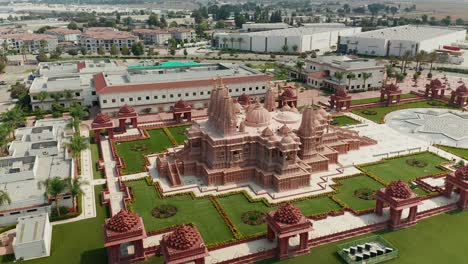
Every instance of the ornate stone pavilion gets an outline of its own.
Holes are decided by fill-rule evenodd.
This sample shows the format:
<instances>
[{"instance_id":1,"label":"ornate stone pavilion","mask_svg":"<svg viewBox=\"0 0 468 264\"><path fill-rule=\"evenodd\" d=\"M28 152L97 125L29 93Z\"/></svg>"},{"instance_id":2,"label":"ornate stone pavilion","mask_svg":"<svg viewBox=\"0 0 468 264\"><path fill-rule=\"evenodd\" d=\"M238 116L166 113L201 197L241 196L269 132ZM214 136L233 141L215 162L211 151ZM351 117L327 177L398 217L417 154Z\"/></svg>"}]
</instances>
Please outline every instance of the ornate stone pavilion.
<instances>
[{"instance_id":1,"label":"ornate stone pavilion","mask_svg":"<svg viewBox=\"0 0 468 264\"><path fill-rule=\"evenodd\" d=\"M143 241L147 236L142 219L137 215L124 210L123 210L108 219L104 225L104 231L105 247L107 248L108 264L114 264L129 263L144 260L145 256L143 244Z\"/></svg>"},{"instance_id":2,"label":"ornate stone pavilion","mask_svg":"<svg viewBox=\"0 0 468 264\"><path fill-rule=\"evenodd\" d=\"M207 120L196 121L191 128L187 130L187 140L183 146L174 149L170 149L167 153L159 155L156 161L156 167L160 176L167 178L170 184L177 185L181 182L180 177L184 175L201 177L207 185L212 186L224 185L246 182L254 182L264 188L272 188L277 191L296 189L310 185L311 173L328 170L329 164L337 163L338 155L376 142L366 137L359 136L357 132L336 127L330 125L331 117L326 111L320 108L306 107L302 114L295 108L284 105L281 109L269 112L264 106L257 101L236 113L236 104L228 93L228 89L221 80L217 80L211 94ZM270 109L274 108L274 97L270 88L266 95L265 105Z\"/></svg>"},{"instance_id":3,"label":"ornate stone pavilion","mask_svg":"<svg viewBox=\"0 0 468 264\"><path fill-rule=\"evenodd\" d=\"M277 256L281 259L296 255L305 254L310 251L310 247L308 244L308 233L313 230L312 224L302 213L299 208L289 203L283 203L277 211L271 212L266 215L265 220L267 224L267 240L273 241L276 237L277 241ZM297 236L299 236L299 244L292 247L290 245L290 238Z\"/></svg>"},{"instance_id":4,"label":"ornate stone pavilion","mask_svg":"<svg viewBox=\"0 0 468 264\"><path fill-rule=\"evenodd\" d=\"M417 206L421 204L421 198L415 194L405 182L399 180L391 183L384 188L380 189L375 195L376 201L376 206L375 213L380 216L383 214L383 210L384 204L388 204L390 207L390 217L389 224L390 228L394 229L398 229L412 225L416 223ZM408 218L402 221L402 211L409 208L409 213Z\"/></svg>"},{"instance_id":5,"label":"ornate stone pavilion","mask_svg":"<svg viewBox=\"0 0 468 264\"><path fill-rule=\"evenodd\" d=\"M99 142L100 141L101 131L106 130L108 131L108 136L110 139L114 139L113 123L110 117L106 114L102 113L98 113L96 117L94 119L91 125L91 127L94 132L94 136L95 142Z\"/></svg>"},{"instance_id":6,"label":"ornate stone pavilion","mask_svg":"<svg viewBox=\"0 0 468 264\"><path fill-rule=\"evenodd\" d=\"M191 122L192 114L192 107L185 101L181 99L182 100L177 101L172 108L173 115L173 119L178 123L184 122L184 118L187 122Z\"/></svg>"},{"instance_id":7,"label":"ornate stone pavilion","mask_svg":"<svg viewBox=\"0 0 468 264\"><path fill-rule=\"evenodd\" d=\"M137 128L138 126L137 114L132 106L126 104L120 108L117 114L117 118L119 121L119 127L120 131L125 132L127 127L127 120L130 119L131 125L133 128Z\"/></svg>"},{"instance_id":8,"label":"ornate stone pavilion","mask_svg":"<svg viewBox=\"0 0 468 264\"><path fill-rule=\"evenodd\" d=\"M190 225L183 225L176 228L173 232L168 235L165 235L160 242L160 251L164 258L166 264L190 263L201 264L205 263L205 258L208 254L208 251L198 230Z\"/></svg>"},{"instance_id":9,"label":"ornate stone pavilion","mask_svg":"<svg viewBox=\"0 0 468 264\"><path fill-rule=\"evenodd\" d=\"M462 108L468 105L468 89L465 85L465 84L460 85L455 91L452 91L450 100L450 104L455 105L456 105L461 108Z\"/></svg>"},{"instance_id":10,"label":"ornate stone pavilion","mask_svg":"<svg viewBox=\"0 0 468 264\"><path fill-rule=\"evenodd\" d=\"M386 102L386 106L387 105L397 104L400 103L400 99L402 92L400 88L395 84L394 83L390 83L390 84L384 86L381 90L380 102Z\"/></svg>"},{"instance_id":11,"label":"ornate stone pavilion","mask_svg":"<svg viewBox=\"0 0 468 264\"><path fill-rule=\"evenodd\" d=\"M458 190L460 196L457 204L458 208L462 209L468 209L468 165L465 166L458 169L453 173L448 175L445 180L445 196L449 198L451 197L454 190Z\"/></svg>"},{"instance_id":12,"label":"ornate stone pavilion","mask_svg":"<svg viewBox=\"0 0 468 264\"><path fill-rule=\"evenodd\" d=\"M335 109L337 111L341 111L344 106L345 110L349 110L351 105L351 96L349 96L345 89L341 88L340 88L336 90L336 92L330 98L329 104L331 109Z\"/></svg>"},{"instance_id":13,"label":"ornate stone pavilion","mask_svg":"<svg viewBox=\"0 0 468 264\"><path fill-rule=\"evenodd\" d=\"M441 98L443 98L445 93L446 87L446 86L442 84L442 82L438 79L432 79L429 84L426 84L425 95L425 97L430 97L434 99Z\"/></svg>"},{"instance_id":14,"label":"ornate stone pavilion","mask_svg":"<svg viewBox=\"0 0 468 264\"><path fill-rule=\"evenodd\" d=\"M278 88L283 91L279 97L278 105L280 109L282 106L287 105L290 107L297 107L297 102L298 98L295 90L296 90L293 86L288 84L281 86L278 83L279 87Z\"/></svg>"}]
</instances>

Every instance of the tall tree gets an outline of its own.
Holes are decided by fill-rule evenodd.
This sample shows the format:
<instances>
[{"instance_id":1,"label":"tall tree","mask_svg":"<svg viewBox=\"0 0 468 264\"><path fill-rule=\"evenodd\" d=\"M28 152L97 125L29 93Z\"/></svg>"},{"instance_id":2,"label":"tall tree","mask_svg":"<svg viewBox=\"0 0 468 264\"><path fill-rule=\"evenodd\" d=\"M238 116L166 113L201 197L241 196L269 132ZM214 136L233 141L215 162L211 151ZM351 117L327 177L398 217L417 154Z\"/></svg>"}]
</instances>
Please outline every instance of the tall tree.
<instances>
[{"instance_id":1,"label":"tall tree","mask_svg":"<svg viewBox=\"0 0 468 264\"><path fill-rule=\"evenodd\" d=\"M438 60L439 56L439 54L434 51L428 54L428 62L430 62L430 68L429 72L432 76L433 63Z\"/></svg>"},{"instance_id":2,"label":"tall tree","mask_svg":"<svg viewBox=\"0 0 468 264\"><path fill-rule=\"evenodd\" d=\"M52 196L51 197L56 201L54 201L57 212L58 217L59 216L61 215L60 211L59 202L60 197L59 196L65 192L68 188L69 187L67 181L64 180L57 176L51 178L49 178L43 181L39 182L39 185L45 187L45 193L46 197Z\"/></svg>"},{"instance_id":3,"label":"tall tree","mask_svg":"<svg viewBox=\"0 0 468 264\"><path fill-rule=\"evenodd\" d=\"M11 204L11 199L8 192L4 190L0 190L0 206L2 206L8 204L8 205Z\"/></svg>"},{"instance_id":4,"label":"tall tree","mask_svg":"<svg viewBox=\"0 0 468 264\"><path fill-rule=\"evenodd\" d=\"M366 88L366 84L368 79L372 77L372 73L367 72L363 72L361 75L362 79L363 79L363 83L364 89Z\"/></svg>"},{"instance_id":5,"label":"tall tree","mask_svg":"<svg viewBox=\"0 0 468 264\"><path fill-rule=\"evenodd\" d=\"M351 80L352 80L356 79L356 75L352 72L351 72L347 74L346 77L348 80L348 85L350 88L351 84Z\"/></svg>"},{"instance_id":6,"label":"tall tree","mask_svg":"<svg viewBox=\"0 0 468 264\"><path fill-rule=\"evenodd\" d=\"M76 200L77 196L83 194L84 192L82 188L83 186L88 184L88 182L83 180L79 177L77 177L72 179L69 186L70 192L72 196L73 206L73 208L76 208Z\"/></svg>"}]
</instances>

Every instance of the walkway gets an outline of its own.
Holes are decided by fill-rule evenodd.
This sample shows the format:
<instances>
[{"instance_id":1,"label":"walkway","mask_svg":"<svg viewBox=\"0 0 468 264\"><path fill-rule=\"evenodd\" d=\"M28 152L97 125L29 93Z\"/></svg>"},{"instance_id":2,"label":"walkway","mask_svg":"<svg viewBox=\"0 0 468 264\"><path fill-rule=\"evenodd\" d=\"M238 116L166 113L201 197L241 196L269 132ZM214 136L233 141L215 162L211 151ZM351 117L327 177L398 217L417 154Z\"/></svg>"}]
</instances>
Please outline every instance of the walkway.
<instances>
[{"instance_id":1,"label":"walkway","mask_svg":"<svg viewBox=\"0 0 468 264\"><path fill-rule=\"evenodd\" d=\"M110 193L103 198L109 199L110 203L110 207L111 215L112 216L116 214L124 208L123 199L124 193L120 191L119 186L118 180L118 176L116 170L116 163L113 159L109 140L105 139L101 140L101 145L103 162L105 169L105 173L107 181L107 188Z\"/></svg>"}]
</instances>

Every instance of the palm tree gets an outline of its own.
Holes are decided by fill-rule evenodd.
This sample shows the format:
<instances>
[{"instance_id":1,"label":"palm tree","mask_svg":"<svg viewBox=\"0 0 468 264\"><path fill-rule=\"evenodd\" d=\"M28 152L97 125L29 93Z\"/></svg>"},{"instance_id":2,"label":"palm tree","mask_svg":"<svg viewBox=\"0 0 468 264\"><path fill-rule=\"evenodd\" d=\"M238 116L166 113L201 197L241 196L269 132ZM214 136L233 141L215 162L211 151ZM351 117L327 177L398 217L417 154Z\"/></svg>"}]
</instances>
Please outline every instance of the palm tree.
<instances>
[{"instance_id":1,"label":"palm tree","mask_svg":"<svg viewBox=\"0 0 468 264\"><path fill-rule=\"evenodd\" d=\"M236 38L232 37L229 39L231 43L231 49L233 49L235 39Z\"/></svg>"},{"instance_id":2,"label":"palm tree","mask_svg":"<svg viewBox=\"0 0 468 264\"><path fill-rule=\"evenodd\" d=\"M386 65L386 73L385 84L387 84L389 78L393 78L395 75L395 70L392 65Z\"/></svg>"},{"instance_id":3,"label":"palm tree","mask_svg":"<svg viewBox=\"0 0 468 264\"><path fill-rule=\"evenodd\" d=\"M7 191L1 190L0 191L0 206L6 205L6 204L10 205L11 203L11 199Z\"/></svg>"},{"instance_id":4,"label":"palm tree","mask_svg":"<svg viewBox=\"0 0 468 264\"><path fill-rule=\"evenodd\" d=\"M83 194L82 186L88 184L88 182L83 180L79 177L78 177L71 180L69 188L72 196L73 208L76 208L76 200L75 198L79 195Z\"/></svg>"},{"instance_id":5,"label":"palm tree","mask_svg":"<svg viewBox=\"0 0 468 264\"><path fill-rule=\"evenodd\" d=\"M334 76L339 82L339 86L341 86L342 80L344 79L345 73L346 72L336 72L335 71Z\"/></svg>"},{"instance_id":6,"label":"palm tree","mask_svg":"<svg viewBox=\"0 0 468 264\"><path fill-rule=\"evenodd\" d=\"M76 103L75 103L70 106L69 111L70 115L75 118L79 120L83 117L86 113L83 109L80 104Z\"/></svg>"},{"instance_id":7,"label":"palm tree","mask_svg":"<svg viewBox=\"0 0 468 264\"><path fill-rule=\"evenodd\" d=\"M402 66L401 73L406 73L406 70L407 64L410 60L411 61L412 56L411 51L407 51L403 54L402 59Z\"/></svg>"},{"instance_id":8,"label":"palm tree","mask_svg":"<svg viewBox=\"0 0 468 264\"><path fill-rule=\"evenodd\" d=\"M400 74L396 74L395 76L397 83L400 83L404 80L405 76L403 73L398 73Z\"/></svg>"},{"instance_id":9,"label":"palm tree","mask_svg":"<svg viewBox=\"0 0 468 264\"><path fill-rule=\"evenodd\" d=\"M70 140L70 142L69 142L64 145L71 150L73 156L76 158L81 154L81 152L89 147L88 142L86 138L81 136L77 134L75 134Z\"/></svg>"},{"instance_id":10,"label":"palm tree","mask_svg":"<svg viewBox=\"0 0 468 264\"><path fill-rule=\"evenodd\" d=\"M361 75L362 76L364 89L366 88L366 83L368 79L372 77L372 73L363 72Z\"/></svg>"},{"instance_id":11,"label":"palm tree","mask_svg":"<svg viewBox=\"0 0 468 264\"><path fill-rule=\"evenodd\" d=\"M39 182L39 185L45 187L45 196L48 197L50 196L54 198L55 202L54 201L57 212L57 215L60 216L59 199L59 195L65 192L68 188L68 182L64 180L57 176L51 178L49 178L43 181Z\"/></svg>"},{"instance_id":12,"label":"palm tree","mask_svg":"<svg viewBox=\"0 0 468 264\"><path fill-rule=\"evenodd\" d=\"M74 93L73 92L69 90L65 90L63 94L64 94L64 96L67 100L71 100L74 96Z\"/></svg>"},{"instance_id":13,"label":"palm tree","mask_svg":"<svg viewBox=\"0 0 468 264\"><path fill-rule=\"evenodd\" d=\"M37 96L37 97L40 101L42 104L44 100L47 99L47 98L49 95L47 91L41 91Z\"/></svg>"},{"instance_id":14,"label":"palm tree","mask_svg":"<svg viewBox=\"0 0 468 264\"><path fill-rule=\"evenodd\" d=\"M26 56L28 52L28 48L29 48L26 42L23 42L20 49L20 53L21 53L23 58L23 62L26 62Z\"/></svg>"},{"instance_id":15,"label":"palm tree","mask_svg":"<svg viewBox=\"0 0 468 264\"><path fill-rule=\"evenodd\" d=\"M66 126L67 128L74 129L76 135L77 134L79 133L79 130L80 120L77 118L74 117L70 119Z\"/></svg>"},{"instance_id":16,"label":"palm tree","mask_svg":"<svg viewBox=\"0 0 468 264\"><path fill-rule=\"evenodd\" d=\"M351 80L355 79L356 77L357 76L353 73L351 72L347 74L346 77L348 79L349 83L348 82L348 87L350 87Z\"/></svg>"},{"instance_id":17,"label":"palm tree","mask_svg":"<svg viewBox=\"0 0 468 264\"><path fill-rule=\"evenodd\" d=\"M226 48L226 44L228 41L229 40L225 37L224 36L222 40L223 44L223 48Z\"/></svg>"},{"instance_id":18,"label":"palm tree","mask_svg":"<svg viewBox=\"0 0 468 264\"><path fill-rule=\"evenodd\" d=\"M25 124L26 120L25 114L23 110L19 107L16 107L13 109L5 112L1 114L1 118L3 123L7 124L13 128L14 129L15 129Z\"/></svg>"},{"instance_id":19,"label":"palm tree","mask_svg":"<svg viewBox=\"0 0 468 264\"><path fill-rule=\"evenodd\" d=\"M238 36L237 41L239 45L239 50L241 50L241 45L244 41L245 40L241 37L239 37Z\"/></svg>"},{"instance_id":20,"label":"palm tree","mask_svg":"<svg viewBox=\"0 0 468 264\"><path fill-rule=\"evenodd\" d=\"M302 71L305 63L302 61L297 61L295 66L296 66L297 69L299 74L299 79L302 79Z\"/></svg>"},{"instance_id":21,"label":"palm tree","mask_svg":"<svg viewBox=\"0 0 468 264\"><path fill-rule=\"evenodd\" d=\"M297 52L298 48L298 45L294 44L292 47L293 51L296 52Z\"/></svg>"},{"instance_id":22,"label":"palm tree","mask_svg":"<svg viewBox=\"0 0 468 264\"><path fill-rule=\"evenodd\" d=\"M431 75L432 77L432 73L433 63L438 60L439 56L439 54L434 51L428 54L428 62L430 62L430 68L429 72Z\"/></svg>"},{"instance_id":23,"label":"palm tree","mask_svg":"<svg viewBox=\"0 0 468 264\"><path fill-rule=\"evenodd\" d=\"M289 49L288 45L286 44L282 46L282 49L285 54Z\"/></svg>"},{"instance_id":24,"label":"palm tree","mask_svg":"<svg viewBox=\"0 0 468 264\"><path fill-rule=\"evenodd\" d=\"M421 62L422 62L426 59L427 55L427 52L423 50L421 51L415 55L414 59L416 63L416 71L419 72L420 70L420 66Z\"/></svg>"}]
</instances>

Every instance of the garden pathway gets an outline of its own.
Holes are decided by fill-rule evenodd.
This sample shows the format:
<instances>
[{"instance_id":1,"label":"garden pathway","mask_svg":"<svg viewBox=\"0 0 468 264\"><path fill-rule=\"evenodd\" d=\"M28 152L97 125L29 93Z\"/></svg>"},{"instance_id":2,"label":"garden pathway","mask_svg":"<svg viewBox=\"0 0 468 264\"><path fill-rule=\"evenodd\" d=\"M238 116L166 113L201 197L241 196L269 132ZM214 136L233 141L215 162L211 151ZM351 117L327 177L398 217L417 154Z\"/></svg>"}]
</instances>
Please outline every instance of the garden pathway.
<instances>
[{"instance_id":1,"label":"garden pathway","mask_svg":"<svg viewBox=\"0 0 468 264\"><path fill-rule=\"evenodd\" d=\"M103 158L103 163L105 167L105 173L107 181L107 188L109 192L107 198L109 199L110 203L111 216L115 215L124 208L123 203L123 199L124 193L120 191L119 187L117 171L116 170L116 163L112 156L112 153L110 148L110 144L109 140L105 139L101 141L101 146Z\"/></svg>"}]
</instances>

